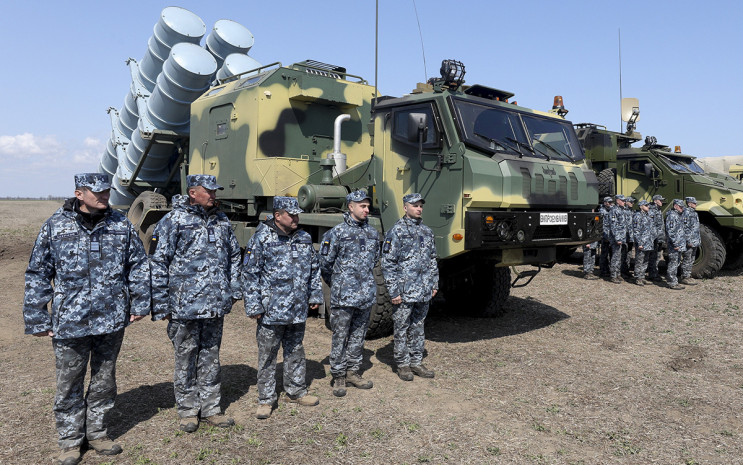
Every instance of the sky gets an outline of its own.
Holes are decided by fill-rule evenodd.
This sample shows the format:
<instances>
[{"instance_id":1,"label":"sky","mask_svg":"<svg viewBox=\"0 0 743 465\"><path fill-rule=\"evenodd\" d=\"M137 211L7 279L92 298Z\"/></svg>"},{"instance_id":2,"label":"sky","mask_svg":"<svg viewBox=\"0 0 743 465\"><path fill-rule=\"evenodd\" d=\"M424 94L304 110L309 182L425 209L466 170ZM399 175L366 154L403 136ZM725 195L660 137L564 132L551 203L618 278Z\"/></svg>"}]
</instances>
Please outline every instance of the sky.
<instances>
[{"instance_id":1,"label":"sky","mask_svg":"<svg viewBox=\"0 0 743 465\"><path fill-rule=\"evenodd\" d=\"M519 105L542 110L551 109L554 95L562 95L572 123L591 122L620 131L620 91L619 36L621 32L621 96L639 98L641 117L636 130L670 146L681 145L683 152L701 157L742 155L738 137L743 100L742 3L733 1L615 1L379 0L379 33L378 86L381 94L400 96L438 72L442 59L457 59L466 65L466 84L481 84L515 93ZM349 72L375 83L375 0L191 1L132 0L124 1L66 1L2 0L0 10L3 26L0 30L0 93L0 197L72 195L74 173L96 171L112 129L107 108L121 108L131 80L125 59L141 60L162 8L175 5L191 10L205 22L208 35L217 19L231 19L250 29L256 40L249 55L263 64L278 62L285 64L311 59L346 67Z\"/></svg>"}]
</instances>

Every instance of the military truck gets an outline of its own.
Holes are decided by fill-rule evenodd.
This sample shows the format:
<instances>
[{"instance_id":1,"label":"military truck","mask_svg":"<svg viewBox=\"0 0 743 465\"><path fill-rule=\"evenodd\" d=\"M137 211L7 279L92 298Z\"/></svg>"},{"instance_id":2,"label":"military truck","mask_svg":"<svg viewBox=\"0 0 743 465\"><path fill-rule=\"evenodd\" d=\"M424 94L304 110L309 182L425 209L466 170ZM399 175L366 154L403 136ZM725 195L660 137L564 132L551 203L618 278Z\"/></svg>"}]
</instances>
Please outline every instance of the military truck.
<instances>
[{"instance_id":1,"label":"military truck","mask_svg":"<svg viewBox=\"0 0 743 465\"><path fill-rule=\"evenodd\" d=\"M697 251L692 270L693 278L713 278L721 268L737 268L743 265L743 185L736 179L720 173L706 172L694 161L695 157L672 150L669 146L659 144L655 137L646 137L642 146L636 147L631 145L643 141L642 135L634 130L639 119L639 105L636 99L624 100L623 120L629 124L625 133L611 131L602 126L585 123L576 125L577 134L598 178L600 195L623 194L650 201L653 195L659 194L668 199L663 209L668 210L673 199L694 196L698 202L696 209L700 220L701 244Z\"/></svg>"},{"instance_id":2,"label":"military truck","mask_svg":"<svg viewBox=\"0 0 743 465\"><path fill-rule=\"evenodd\" d=\"M600 238L600 219L592 210L598 199L597 177L587 164L572 124L560 117L561 104L549 112L536 111L508 102L514 94L485 86L464 84L465 66L459 61L443 60L440 77L418 85L410 94L399 97L379 96L376 87L342 67L309 60L285 66L275 63L241 71L222 71L231 64L224 47L246 53L253 38L234 24L220 24L206 40L208 53L198 46L204 24L189 11L171 7L164 9L143 61L128 60L133 82L121 112L112 111L112 138L100 164L103 170L114 174L115 202L123 203L146 245L152 246L154 225L167 213L170 196L184 192L188 173L213 174L226 189L217 193L221 209L229 216L241 245L245 245L261 220L271 214L274 196L295 195L306 212L300 215L301 226L318 242L326 231L342 221L346 194L355 189L367 189L372 198L371 224L383 233L403 215L402 195L418 191L426 200L422 219L433 230L440 263L440 295L452 308L490 317L501 313L512 286L527 285L543 267L555 263L556 246L574 246ZM391 305L380 269L375 270L379 298L368 324L371 337L391 331ZM213 81L213 72L225 55L224 66Z\"/></svg>"}]
</instances>

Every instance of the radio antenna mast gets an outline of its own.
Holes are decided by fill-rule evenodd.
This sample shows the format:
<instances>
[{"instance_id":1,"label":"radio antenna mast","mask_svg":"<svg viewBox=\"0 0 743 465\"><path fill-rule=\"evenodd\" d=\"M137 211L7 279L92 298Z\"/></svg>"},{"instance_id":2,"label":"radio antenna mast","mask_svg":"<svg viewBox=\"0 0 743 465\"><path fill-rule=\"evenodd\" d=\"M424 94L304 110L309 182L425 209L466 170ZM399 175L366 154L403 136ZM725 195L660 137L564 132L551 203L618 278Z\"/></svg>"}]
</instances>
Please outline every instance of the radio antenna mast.
<instances>
[{"instance_id":1,"label":"radio antenna mast","mask_svg":"<svg viewBox=\"0 0 743 465\"><path fill-rule=\"evenodd\" d=\"M416 17L419 33L421 44L423 60L424 68L424 83L428 81L427 76L427 70L425 53L423 40L421 28L419 19L415 0L412 0L413 5Z\"/></svg>"},{"instance_id":2,"label":"radio antenna mast","mask_svg":"<svg viewBox=\"0 0 743 465\"><path fill-rule=\"evenodd\" d=\"M375 66L374 89L374 99L372 108L376 107L376 102L378 98L377 79L378 81L378 34L379 12L379 0L376 0L375 19Z\"/></svg>"},{"instance_id":3,"label":"radio antenna mast","mask_svg":"<svg viewBox=\"0 0 743 465\"><path fill-rule=\"evenodd\" d=\"M621 114L622 90L622 71L621 48L621 27L618 30L618 39L619 73L619 83L620 105L620 132L623 132L623 126Z\"/></svg>"}]
</instances>

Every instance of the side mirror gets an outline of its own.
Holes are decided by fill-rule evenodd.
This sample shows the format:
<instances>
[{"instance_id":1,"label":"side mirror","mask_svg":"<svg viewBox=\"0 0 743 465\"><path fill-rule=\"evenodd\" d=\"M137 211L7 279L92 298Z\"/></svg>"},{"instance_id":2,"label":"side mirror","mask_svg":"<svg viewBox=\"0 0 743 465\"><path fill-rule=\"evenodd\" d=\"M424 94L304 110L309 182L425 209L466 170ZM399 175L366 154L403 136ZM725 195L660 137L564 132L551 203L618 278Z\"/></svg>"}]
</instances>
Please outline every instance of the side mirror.
<instances>
[{"instance_id":1,"label":"side mirror","mask_svg":"<svg viewBox=\"0 0 743 465\"><path fill-rule=\"evenodd\" d=\"M428 126L427 119L427 114L423 113L411 113L408 115L407 136L408 141L413 142L421 142L427 139Z\"/></svg>"},{"instance_id":2,"label":"side mirror","mask_svg":"<svg viewBox=\"0 0 743 465\"><path fill-rule=\"evenodd\" d=\"M644 170L645 176L651 179L657 179L659 174L657 170L654 167L652 163L649 162L644 164Z\"/></svg>"}]
</instances>

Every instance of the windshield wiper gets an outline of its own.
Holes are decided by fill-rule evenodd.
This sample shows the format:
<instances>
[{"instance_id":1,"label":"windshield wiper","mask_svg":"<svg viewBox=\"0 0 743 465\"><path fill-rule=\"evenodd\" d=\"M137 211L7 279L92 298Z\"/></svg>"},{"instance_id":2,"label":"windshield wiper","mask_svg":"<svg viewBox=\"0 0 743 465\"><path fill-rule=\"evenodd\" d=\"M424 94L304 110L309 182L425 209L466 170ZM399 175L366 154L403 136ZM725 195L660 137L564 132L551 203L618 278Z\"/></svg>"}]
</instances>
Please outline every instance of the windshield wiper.
<instances>
[{"instance_id":1,"label":"windshield wiper","mask_svg":"<svg viewBox=\"0 0 743 465\"><path fill-rule=\"evenodd\" d=\"M532 153L535 153L535 150L529 145L523 142L517 140L510 137L506 137L506 139L516 144L521 147L525 148L527 150Z\"/></svg>"},{"instance_id":2,"label":"windshield wiper","mask_svg":"<svg viewBox=\"0 0 743 465\"><path fill-rule=\"evenodd\" d=\"M486 140L491 143L500 147L503 149L509 149L514 152L518 154L520 158L523 158L523 153L518 148L499 140L484 135L477 132L473 132L474 135Z\"/></svg>"},{"instance_id":3,"label":"windshield wiper","mask_svg":"<svg viewBox=\"0 0 743 465\"><path fill-rule=\"evenodd\" d=\"M533 142L537 142L543 145L554 152L555 153L562 157L566 157L572 161L573 162L577 161L572 157L572 156L557 149L543 141L533 136L532 140ZM546 156L547 156L547 155L542 152L539 153L541 153ZM548 161L549 161L549 157L548 157Z\"/></svg>"}]
</instances>

